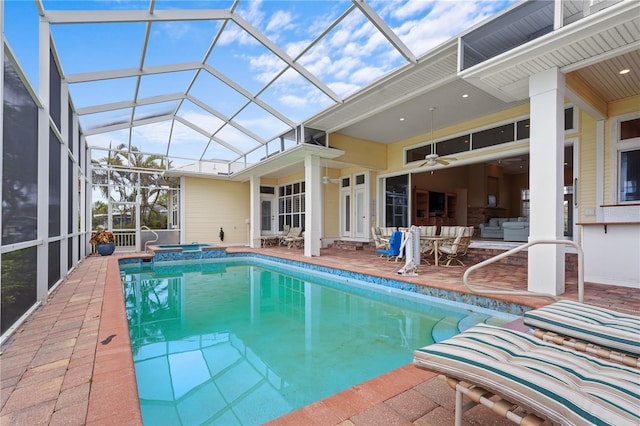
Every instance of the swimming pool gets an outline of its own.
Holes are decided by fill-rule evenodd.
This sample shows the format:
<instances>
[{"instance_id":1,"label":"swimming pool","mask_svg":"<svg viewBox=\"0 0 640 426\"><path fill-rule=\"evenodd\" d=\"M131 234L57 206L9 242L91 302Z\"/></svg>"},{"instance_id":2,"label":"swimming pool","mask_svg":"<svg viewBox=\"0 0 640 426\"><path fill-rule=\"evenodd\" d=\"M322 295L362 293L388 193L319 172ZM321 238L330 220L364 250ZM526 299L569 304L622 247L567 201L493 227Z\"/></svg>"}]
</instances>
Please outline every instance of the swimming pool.
<instances>
[{"instance_id":1,"label":"swimming pool","mask_svg":"<svg viewBox=\"0 0 640 426\"><path fill-rule=\"evenodd\" d=\"M334 279L330 274L311 272L260 260L228 259L224 261L189 262L155 265L153 269L122 265L121 270L142 414L145 425L168 424L259 424L411 362L413 349L444 339L479 322L501 324L516 317L418 295L409 297L402 291L358 282L351 279Z\"/></svg>"}]
</instances>

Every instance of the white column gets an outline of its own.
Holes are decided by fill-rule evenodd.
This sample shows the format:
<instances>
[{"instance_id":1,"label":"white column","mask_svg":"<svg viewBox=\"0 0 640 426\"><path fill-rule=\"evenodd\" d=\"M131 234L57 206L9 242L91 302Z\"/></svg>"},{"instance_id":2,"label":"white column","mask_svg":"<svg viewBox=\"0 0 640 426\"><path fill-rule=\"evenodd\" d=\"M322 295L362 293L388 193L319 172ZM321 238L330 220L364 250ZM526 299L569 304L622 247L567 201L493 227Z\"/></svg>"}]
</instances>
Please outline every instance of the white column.
<instances>
[{"instance_id":1,"label":"white column","mask_svg":"<svg viewBox=\"0 0 640 426\"><path fill-rule=\"evenodd\" d=\"M260 239L261 233L260 229L261 221L260 216L261 212L260 207L260 176L250 176L250 221L249 244L251 248L260 248Z\"/></svg>"},{"instance_id":2,"label":"white column","mask_svg":"<svg viewBox=\"0 0 640 426\"><path fill-rule=\"evenodd\" d=\"M180 233L180 244L186 244L186 231L187 227L186 214L186 177L182 176L180 179L180 198L179 196L180 203L179 212L180 220L179 225Z\"/></svg>"},{"instance_id":3,"label":"white column","mask_svg":"<svg viewBox=\"0 0 640 426\"><path fill-rule=\"evenodd\" d=\"M540 73L531 77L529 82L530 110L530 228L529 241L547 239L564 239L563 234L564 138L564 75L555 68ZM564 294L565 266L564 255L565 249L563 245L538 245L529 248L528 261L528 290L555 295Z\"/></svg>"},{"instance_id":4,"label":"white column","mask_svg":"<svg viewBox=\"0 0 640 426\"><path fill-rule=\"evenodd\" d=\"M39 28L39 97L43 107L38 109L38 179L37 238L43 243L38 245L37 250L37 300L45 304L48 297L48 283L49 239L49 132L49 114L50 108L49 101L50 85L49 87L50 64L50 27L47 21L40 20Z\"/></svg>"},{"instance_id":5,"label":"white column","mask_svg":"<svg viewBox=\"0 0 640 426\"><path fill-rule=\"evenodd\" d=\"M321 171L320 157L310 155L305 158L305 230L304 255L308 257L316 256L320 256L323 207L322 202L322 190Z\"/></svg>"},{"instance_id":6,"label":"white column","mask_svg":"<svg viewBox=\"0 0 640 426\"><path fill-rule=\"evenodd\" d=\"M71 130L68 125L69 121L69 97L68 84L64 79L61 83L61 109L60 130L62 137L60 157L61 164L60 171L60 234L63 238L60 242L60 255L59 259L60 269L60 280L68 275L68 249L69 241L72 231L68 229L68 218L70 214L68 200L74 194L69 194L69 183L70 177L68 174L70 160L68 155L71 151L70 140Z\"/></svg>"},{"instance_id":7,"label":"white column","mask_svg":"<svg viewBox=\"0 0 640 426\"><path fill-rule=\"evenodd\" d=\"M595 209L596 221L604 221L604 209L601 207L606 203L604 199L604 189L605 157L604 153L605 147L605 122L603 119L599 119L596 123L596 200ZM574 198L575 196L575 187L574 189Z\"/></svg>"}]
</instances>

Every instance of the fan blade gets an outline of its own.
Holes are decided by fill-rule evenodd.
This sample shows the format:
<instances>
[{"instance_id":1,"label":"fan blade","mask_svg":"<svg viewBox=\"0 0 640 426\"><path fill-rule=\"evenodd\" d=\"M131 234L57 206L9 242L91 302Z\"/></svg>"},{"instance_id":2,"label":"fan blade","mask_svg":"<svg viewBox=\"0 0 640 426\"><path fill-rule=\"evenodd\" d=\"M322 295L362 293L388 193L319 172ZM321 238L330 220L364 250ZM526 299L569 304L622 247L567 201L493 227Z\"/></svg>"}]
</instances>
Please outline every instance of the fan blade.
<instances>
[{"instance_id":1,"label":"fan blade","mask_svg":"<svg viewBox=\"0 0 640 426\"><path fill-rule=\"evenodd\" d=\"M449 165L449 162L445 160L447 159L441 158L437 159L436 161L439 163L445 166Z\"/></svg>"},{"instance_id":2,"label":"fan blade","mask_svg":"<svg viewBox=\"0 0 640 426\"><path fill-rule=\"evenodd\" d=\"M418 167L423 167L429 163L429 161L425 161L425 162L419 165Z\"/></svg>"},{"instance_id":3,"label":"fan blade","mask_svg":"<svg viewBox=\"0 0 640 426\"><path fill-rule=\"evenodd\" d=\"M449 161L455 161L458 159L454 157L441 157L442 160Z\"/></svg>"}]
</instances>

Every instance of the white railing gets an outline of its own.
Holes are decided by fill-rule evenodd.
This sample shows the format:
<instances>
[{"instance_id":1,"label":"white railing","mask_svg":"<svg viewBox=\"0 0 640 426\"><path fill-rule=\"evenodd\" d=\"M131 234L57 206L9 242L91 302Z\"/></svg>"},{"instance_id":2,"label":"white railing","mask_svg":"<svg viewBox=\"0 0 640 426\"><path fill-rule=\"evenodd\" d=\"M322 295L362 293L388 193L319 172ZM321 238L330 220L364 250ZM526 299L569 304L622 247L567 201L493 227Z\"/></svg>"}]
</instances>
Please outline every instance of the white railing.
<instances>
[{"instance_id":1,"label":"white railing","mask_svg":"<svg viewBox=\"0 0 640 426\"><path fill-rule=\"evenodd\" d=\"M116 248L133 249L135 252L136 244L136 230L114 230L113 233L114 235Z\"/></svg>"},{"instance_id":2,"label":"white railing","mask_svg":"<svg viewBox=\"0 0 640 426\"><path fill-rule=\"evenodd\" d=\"M147 248L150 242L151 243L158 242L159 236L156 232L152 230L147 226L144 225L140 228L142 232L142 230L146 230L152 233L155 237L155 239L153 240L149 240L145 242L144 250L145 254L147 252Z\"/></svg>"},{"instance_id":3,"label":"white railing","mask_svg":"<svg viewBox=\"0 0 640 426\"><path fill-rule=\"evenodd\" d=\"M513 295L536 296L551 297L549 298L558 299L557 297L549 294L528 291L508 290L499 290L479 289L469 284L468 280L468 276L474 271L495 262L521 251L531 246L541 244L559 244L572 246L577 249L578 261L578 301L582 304L584 296L584 276L583 253L582 249L576 242L568 240L535 240L500 254L470 267L466 270L463 276L464 285L472 292L478 294L492 294Z\"/></svg>"}]
</instances>

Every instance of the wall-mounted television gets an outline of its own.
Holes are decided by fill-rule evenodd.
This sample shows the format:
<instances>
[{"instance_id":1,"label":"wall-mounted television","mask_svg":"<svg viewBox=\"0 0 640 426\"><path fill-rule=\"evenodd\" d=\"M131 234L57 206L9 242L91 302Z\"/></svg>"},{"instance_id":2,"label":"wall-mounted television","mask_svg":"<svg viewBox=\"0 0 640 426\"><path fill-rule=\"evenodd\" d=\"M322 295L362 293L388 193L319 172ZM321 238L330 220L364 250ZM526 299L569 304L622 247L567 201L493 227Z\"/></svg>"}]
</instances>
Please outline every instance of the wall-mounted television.
<instances>
[{"instance_id":1,"label":"wall-mounted television","mask_svg":"<svg viewBox=\"0 0 640 426\"><path fill-rule=\"evenodd\" d=\"M437 192L429 191L429 213L443 214L445 210L445 193L441 192Z\"/></svg>"}]
</instances>

